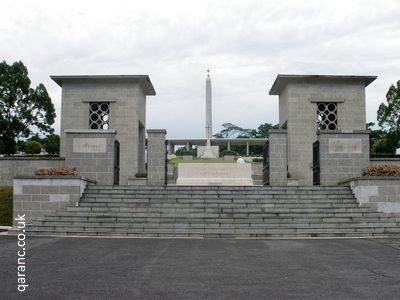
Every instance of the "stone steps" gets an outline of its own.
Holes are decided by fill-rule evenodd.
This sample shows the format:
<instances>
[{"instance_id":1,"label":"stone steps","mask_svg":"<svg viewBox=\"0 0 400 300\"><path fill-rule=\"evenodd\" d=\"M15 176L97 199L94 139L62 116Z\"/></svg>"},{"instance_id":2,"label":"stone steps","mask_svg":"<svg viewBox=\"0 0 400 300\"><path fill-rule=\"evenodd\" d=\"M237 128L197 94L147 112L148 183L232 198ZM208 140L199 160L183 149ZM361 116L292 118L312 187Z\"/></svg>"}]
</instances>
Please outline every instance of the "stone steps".
<instances>
[{"instance_id":1,"label":"stone steps","mask_svg":"<svg viewBox=\"0 0 400 300\"><path fill-rule=\"evenodd\" d=\"M126 187L90 186L85 192L79 207L69 207L43 219L34 221L27 231L34 235L79 235L102 236L102 235L156 237L225 237L248 238L319 237L378 237L400 235L400 217L388 216L377 212L368 207L360 207L348 187L200 187Z\"/></svg>"}]
</instances>

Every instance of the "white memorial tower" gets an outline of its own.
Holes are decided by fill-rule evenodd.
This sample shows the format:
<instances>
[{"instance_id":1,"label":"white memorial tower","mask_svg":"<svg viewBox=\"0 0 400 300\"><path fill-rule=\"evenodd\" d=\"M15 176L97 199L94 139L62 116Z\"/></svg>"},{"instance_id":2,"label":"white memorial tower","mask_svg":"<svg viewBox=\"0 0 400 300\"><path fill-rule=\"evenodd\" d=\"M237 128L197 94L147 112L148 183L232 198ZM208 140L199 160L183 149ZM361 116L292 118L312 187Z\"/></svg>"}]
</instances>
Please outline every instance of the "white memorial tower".
<instances>
[{"instance_id":1,"label":"white memorial tower","mask_svg":"<svg viewBox=\"0 0 400 300\"><path fill-rule=\"evenodd\" d=\"M210 70L207 70L206 87L206 137L208 141L212 138L212 96L211 85Z\"/></svg>"},{"instance_id":2,"label":"white memorial tower","mask_svg":"<svg viewBox=\"0 0 400 300\"><path fill-rule=\"evenodd\" d=\"M207 70L206 85L206 127L205 125L206 133L206 146L198 146L197 156L201 158L208 159L213 159L219 157L219 146L211 146L212 130L212 94L211 85L210 70Z\"/></svg>"}]
</instances>

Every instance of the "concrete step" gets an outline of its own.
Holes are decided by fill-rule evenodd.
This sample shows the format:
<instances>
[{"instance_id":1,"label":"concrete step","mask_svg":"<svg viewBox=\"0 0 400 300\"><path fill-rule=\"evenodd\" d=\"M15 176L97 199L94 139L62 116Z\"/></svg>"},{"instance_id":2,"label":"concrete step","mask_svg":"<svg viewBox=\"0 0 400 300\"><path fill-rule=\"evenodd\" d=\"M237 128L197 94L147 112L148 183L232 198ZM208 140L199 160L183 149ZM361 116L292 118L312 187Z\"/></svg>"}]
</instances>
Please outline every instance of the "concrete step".
<instances>
[{"instance_id":1,"label":"concrete step","mask_svg":"<svg viewBox=\"0 0 400 300\"><path fill-rule=\"evenodd\" d=\"M164 190L132 190L128 189L120 190L122 189L116 190L101 189L97 190L91 189L85 191L85 194L90 195L178 195L176 194L185 195L195 195L197 194L205 196L235 195L244 195L248 196L255 195L282 195L280 196L289 195L328 195L333 192L330 190L268 190L264 189L248 190L200 190L196 191L186 190L172 190L168 189ZM344 195L351 194L351 190L348 189L344 190L339 190L335 191L335 194L340 195Z\"/></svg>"},{"instance_id":2,"label":"concrete step","mask_svg":"<svg viewBox=\"0 0 400 300\"><path fill-rule=\"evenodd\" d=\"M323 202L305 201L289 203L291 202L269 202L247 203L239 203L235 202L231 203L187 203L165 202L158 202L148 201L146 202L80 202L78 207L117 208L149 208L166 209L170 208L172 209L176 208L183 209L215 209L254 208L273 208L271 207L280 208L285 208L289 207L296 208L304 207L309 208L318 208L341 207L350 207L357 208L360 206L355 201L335 202Z\"/></svg>"},{"instance_id":3,"label":"concrete step","mask_svg":"<svg viewBox=\"0 0 400 300\"><path fill-rule=\"evenodd\" d=\"M213 187L206 186L196 187L124 187L90 186L86 191L78 207L71 207L35 221L28 231L34 235L74 235L105 236L182 237L286 238L295 237L368 237L400 235L400 217L387 216L368 207L359 207L349 187Z\"/></svg>"},{"instance_id":4,"label":"concrete step","mask_svg":"<svg viewBox=\"0 0 400 300\"><path fill-rule=\"evenodd\" d=\"M302 190L311 190L315 191L326 190L336 191L345 190L349 190L349 186L260 186L196 186L169 186L165 187L145 186L115 186L93 185L89 185L86 190L129 190L133 191L138 190L142 191L145 190L152 191L169 190L174 191L178 190L195 191L213 191L217 190L219 191L232 190L241 191L258 190L279 191Z\"/></svg>"},{"instance_id":5,"label":"concrete step","mask_svg":"<svg viewBox=\"0 0 400 300\"><path fill-rule=\"evenodd\" d=\"M321 208L303 207L262 207L231 208L187 208L172 208L158 207L154 208L150 207L116 207L112 208L108 207L69 207L64 211L56 212L56 215L67 212L79 215L88 215L98 214L122 216L128 214L133 217L138 214L143 215L147 214L150 216L154 214L161 215L169 215L183 217L181 216L192 217L198 215L204 218L209 218L222 217L228 214L235 216L246 216L250 217L258 215L271 215L296 213L311 214L338 214L347 213L354 214L354 216L361 214L380 214L367 207L337 207L337 206Z\"/></svg>"},{"instance_id":6,"label":"concrete step","mask_svg":"<svg viewBox=\"0 0 400 300\"><path fill-rule=\"evenodd\" d=\"M182 229L134 228L116 228L113 230L105 228L100 231L83 228L73 228L75 229L65 228L56 229L50 228L38 228L29 230L29 235L65 235L88 236L106 236L110 235L115 236L127 236L181 237L215 237L228 238L237 237L248 238L255 237L259 238L284 237L289 238L293 237L297 238L302 237L362 237L366 238L375 237L396 237L400 236L398 231L387 228L369 228L365 229L361 228L339 229L286 229L254 229L251 231L244 229L189 229L191 230Z\"/></svg>"},{"instance_id":7,"label":"concrete step","mask_svg":"<svg viewBox=\"0 0 400 300\"><path fill-rule=\"evenodd\" d=\"M212 219L208 220L204 219L194 219L192 218L184 220L180 219L185 224L193 224L197 222L199 224L251 224L290 223L294 224L301 223L311 224L316 223L322 223L326 224L331 223L362 223L369 222L367 223L392 222L400 222L400 217L388 217L384 216L376 217L349 217L345 218L343 217L339 218L331 217L312 217L306 216L302 218L298 217L286 218L254 218L250 219L246 218L236 219L231 218L217 219ZM145 218L147 217L135 218L100 217L74 216L47 216L45 219L35 220L33 224L43 224L43 222L57 222L100 223L125 223L129 224L144 223L158 223L171 222L179 224L184 224L179 222L174 218Z\"/></svg>"},{"instance_id":8,"label":"concrete step","mask_svg":"<svg viewBox=\"0 0 400 300\"><path fill-rule=\"evenodd\" d=\"M331 204L304 204L300 203L288 204L228 204L215 205L211 206L205 205L189 205L183 206L178 204L172 205L167 205L149 203L143 204L131 204L123 203L126 205L102 205L83 203L81 203L79 207L75 207L67 208L67 211L121 211L125 212L127 211L144 212L163 211L186 212L234 212L239 210L237 209L246 210L249 212L256 210L261 211L267 211L271 209L279 209L283 210L292 209L330 209L337 208L339 205ZM347 204L340 204L340 208L348 208L359 209L358 205L353 203Z\"/></svg>"},{"instance_id":9,"label":"concrete step","mask_svg":"<svg viewBox=\"0 0 400 300\"><path fill-rule=\"evenodd\" d=\"M352 222L340 223L336 222L328 223L310 223L306 222L300 223L289 223L285 222L273 223L142 223L120 222L87 222L65 221L43 221L42 223L37 222L28 229L47 228L59 229L72 228L80 228L99 229L100 232L103 228L160 228L162 229L167 228L171 229L175 228L182 229L182 228L189 229L193 228L198 229L205 229L209 228L220 229L246 229L250 230L263 228L266 229L275 229L279 228L290 229L312 228L317 229L344 229L367 228L388 228L397 229L400 233L400 222Z\"/></svg>"}]
</instances>

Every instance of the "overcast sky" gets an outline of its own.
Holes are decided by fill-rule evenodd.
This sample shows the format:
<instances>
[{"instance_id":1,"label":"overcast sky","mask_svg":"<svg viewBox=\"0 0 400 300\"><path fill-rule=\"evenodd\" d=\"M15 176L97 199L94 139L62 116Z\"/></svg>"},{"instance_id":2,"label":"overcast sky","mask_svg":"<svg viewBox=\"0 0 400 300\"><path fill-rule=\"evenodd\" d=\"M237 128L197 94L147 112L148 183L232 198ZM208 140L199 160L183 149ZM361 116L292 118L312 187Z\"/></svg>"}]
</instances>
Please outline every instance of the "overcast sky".
<instances>
[{"instance_id":1,"label":"overcast sky","mask_svg":"<svg viewBox=\"0 0 400 300\"><path fill-rule=\"evenodd\" d=\"M170 138L205 137L205 85L206 69L211 68L213 95L213 133L219 132L223 122L230 122L245 128L257 128L260 123L278 123L278 97L267 94L277 74L316 74L377 75L378 79L367 87L367 121L376 121L376 112L390 85L400 79L400 1L306 1L268 1L264 0L162 1L88 1L34 1L1 1L0 36L0 59L10 63L20 60L27 66L33 84L45 83L60 116L61 88L50 79L49 75L114 74L148 74L158 95L147 98L147 128L166 128ZM54 127L59 130L59 116Z\"/></svg>"}]
</instances>

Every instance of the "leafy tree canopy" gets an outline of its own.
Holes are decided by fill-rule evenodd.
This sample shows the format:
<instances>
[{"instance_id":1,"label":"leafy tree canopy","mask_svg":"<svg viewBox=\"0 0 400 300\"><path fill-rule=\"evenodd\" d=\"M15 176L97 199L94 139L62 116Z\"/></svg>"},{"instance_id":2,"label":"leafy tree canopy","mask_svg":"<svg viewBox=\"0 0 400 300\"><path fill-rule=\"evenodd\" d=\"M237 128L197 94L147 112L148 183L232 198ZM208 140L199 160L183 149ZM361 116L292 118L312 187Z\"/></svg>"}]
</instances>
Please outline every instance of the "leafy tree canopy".
<instances>
[{"instance_id":1,"label":"leafy tree canopy","mask_svg":"<svg viewBox=\"0 0 400 300\"><path fill-rule=\"evenodd\" d=\"M234 138L239 136L248 135L250 130L248 129L244 129L234 124L230 123L223 123L221 126L225 128L223 129L218 133L214 135L214 137L219 138Z\"/></svg>"},{"instance_id":2,"label":"leafy tree canopy","mask_svg":"<svg viewBox=\"0 0 400 300\"><path fill-rule=\"evenodd\" d=\"M386 138L389 144L393 145L394 149L398 146L400 138L400 79L396 85L391 85L386 95L387 104L381 103L377 112L377 117L379 125L383 128L387 129L388 133L385 138Z\"/></svg>"},{"instance_id":3,"label":"leafy tree canopy","mask_svg":"<svg viewBox=\"0 0 400 300\"><path fill-rule=\"evenodd\" d=\"M55 134L52 134L47 137L46 138L44 142L44 147L45 151L49 154L59 154L60 150L60 136Z\"/></svg>"},{"instance_id":4,"label":"leafy tree canopy","mask_svg":"<svg viewBox=\"0 0 400 300\"><path fill-rule=\"evenodd\" d=\"M2 147L2 153L9 155L15 153L17 148L17 140L30 137L32 134L39 133L43 134L52 133L53 129L50 126L54 123L55 115L55 110L44 84L40 84L35 88L30 87L31 82L28 76L28 71L24 64L20 61L9 65L4 61L0 63L0 139Z\"/></svg>"},{"instance_id":5,"label":"leafy tree canopy","mask_svg":"<svg viewBox=\"0 0 400 300\"><path fill-rule=\"evenodd\" d=\"M267 136L269 130L275 128L273 129L278 128L278 125L272 125L271 123L267 123L261 124L258 128L258 130L254 129L245 129L234 124L230 123L223 123L222 125L223 129L218 133L214 134L214 137L219 138L263 138Z\"/></svg>"}]
</instances>

